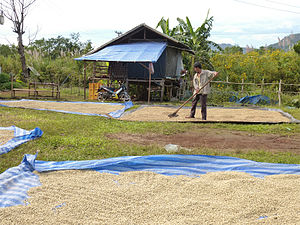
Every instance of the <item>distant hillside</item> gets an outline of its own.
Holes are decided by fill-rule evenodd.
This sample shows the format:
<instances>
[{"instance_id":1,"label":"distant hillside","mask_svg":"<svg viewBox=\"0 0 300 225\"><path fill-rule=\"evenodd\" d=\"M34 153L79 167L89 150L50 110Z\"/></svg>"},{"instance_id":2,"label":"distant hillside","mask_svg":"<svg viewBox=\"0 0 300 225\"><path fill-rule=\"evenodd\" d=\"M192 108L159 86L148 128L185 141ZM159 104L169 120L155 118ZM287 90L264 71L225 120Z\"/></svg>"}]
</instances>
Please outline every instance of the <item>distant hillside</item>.
<instances>
[{"instance_id":1,"label":"distant hillside","mask_svg":"<svg viewBox=\"0 0 300 225\"><path fill-rule=\"evenodd\" d=\"M287 51L295 44L299 41L300 41L300 33L296 33L298 34L291 34L287 36L282 39L279 39L278 37L278 42L270 45L267 47L270 47L278 49L282 49L286 51Z\"/></svg>"},{"instance_id":2,"label":"distant hillside","mask_svg":"<svg viewBox=\"0 0 300 225\"><path fill-rule=\"evenodd\" d=\"M218 45L223 49L225 49L227 47L232 47L235 45L223 43Z\"/></svg>"},{"instance_id":3,"label":"distant hillside","mask_svg":"<svg viewBox=\"0 0 300 225\"><path fill-rule=\"evenodd\" d=\"M291 34L287 36L282 39L279 39L278 37L278 42L267 46L267 47L272 48L278 49L282 49L285 51L291 50L289 49L300 40L300 33L296 33L298 34ZM227 47L232 47L235 45L223 43L218 45L223 49L224 49ZM248 46L246 47L242 47L244 53L252 50L254 49ZM212 50L216 50L218 49L212 46Z\"/></svg>"},{"instance_id":4,"label":"distant hillside","mask_svg":"<svg viewBox=\"0 0 300 225\"><path fill-rule=\"evenodd\" d=\"M225 48L229 47L230 48L236 46L231 44L221 43L223 44L217 44L221 47L220 48L224 50ZM219 51L218 50L216 47L212 46L211 45L211 49L215 51ZM246 48L244 47L242 47L243 51L244 54L246 52Z\"/></svg>"}]
</instances>

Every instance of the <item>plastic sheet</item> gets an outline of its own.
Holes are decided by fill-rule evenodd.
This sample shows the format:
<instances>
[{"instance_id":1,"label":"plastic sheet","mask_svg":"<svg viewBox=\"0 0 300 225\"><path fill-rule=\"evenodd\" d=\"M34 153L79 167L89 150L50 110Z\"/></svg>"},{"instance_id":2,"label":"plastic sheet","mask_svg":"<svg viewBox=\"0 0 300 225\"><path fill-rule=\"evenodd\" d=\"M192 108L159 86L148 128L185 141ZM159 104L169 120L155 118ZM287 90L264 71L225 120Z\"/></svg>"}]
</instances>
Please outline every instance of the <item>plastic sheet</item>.
<instances>
[{"instance_id":1,"label":"plastic sheet","mask_svg":"<svg viewBox=\"0 0 300 225\"><path fill-rule=\"evenodd\" d=\"M167 44L164 42L139 42L135 43L121 44L108 46L101 50L93 54L84 56L74 60L87 61L95 61L118 62L157 62L157 61L165 49Z\"/></svg>"},{"instance_id":2,"label":"plastic sheet","mask_svg":"<svg viewBox=\"0 0 300 225\"><path fill-rule=\"evenodd\" d=\"M0 130L9 130L14 131L14 137L3 145L2 146L0 142L0 155L4 154L10 151L16 147L24 143L42 136L43 133L41 129L37 127L37 128L34 129L29 131L19 128L15 126L10 126L12 127L0 127Z\"/></svg>"},{"instance_id":3,"label":"plastic sheet","mask_svg":"<svg viewBox=\"0 0 300 225\"><path fill-rule=\"evenodd\" d=\"M239 93L232 92L232 96L229 99L230 102L242 103L243 104L249 104L256 105L254 104L268 105L272 103L275 103L275 101L270 99L269 97L263 95L247 96L240 98L238 97Z\"/></svg>"},{"instance_id":4,"label":"plastic sheet","mask_svg":"<svg viewBox=\"0 0 300 225\"><path fill-rule=\"evenodd\" d=\"M253 96L247 96L242 98L238 100L238 103L240 103L247 104L245 103L252 104L270 104L271 102L270 98L266 96L260 95L257 95Z\"/></svg>"},{"instance_id":5,"label":"plastic sheet","mask_svg":"<svg viewBox=\"0 0 300 225\"><path fill-rule=\"evenodd\" d=\"M25 155L23 160L19 166L8 169L4 173L0 174L0 207L6 207L24 204L24 200L28 198L27 192L30 188L42 185L41 184L38 175L33 173L34 169L34 163L36 156L34 155Z\"/></svg>"},{"instance_id":6,"label":"plastic sheet","mask_svg":"<svg viewBox=\"0 0 300 225\"><path fill-rule=\"evenodd\" d=\"M69 102L61 101L57 101L55 102L61 103L71 103L90 104L97 104L116 105L123 105L124 107L124 108L108 113L111 117L115 118L119 118L125 111L133 106L133 103L130 101L123 103L107 103L89 102ZM75 112L64 110L45 109L36 108L32 108L32 109L46 111L52 111L64 113L74 114L85 115L100 116L104 117L108 117L108 116L104 114L86 113ZM12 107L10 106L5 105L5 103L10 102L12 101L0 101L0 106L8 107ZM24 102L27 101L31 101L44 102L42 101L35 100L21 99L23 100L16 101L14 102L18 102L22 101ZM55 101L46 101L49 102L53 102Z\"/></svg>"},{"instance_id":7,"label":"plastic sheet","mask_svg":"<svg viewBox=\"0 0 300 225\"><path fill-rule=\"evenodd\" d=\"M121 172L134 171L149 171L166 175L176 175L197 176L209 172L230 171L245 172L257 177L263 177L268 175L287 174L296 174L300 175L300 165L296 164L283 164L263 163L231 157L219 156L195 155L161 155L139 156L128 156L98 160L74 161L63 161L59 162L51 161L43 161L35 160L36 155L25 155L22 162L19 166L7 170L0 175L0 207L4 207L21 204L28 197L26 193L32 187L39 186L40 183L37 177L32 171L36 170L42 172L60 170L65 170L82 169L117 174Z\"/></svg>"},{"instance_id":8,"label":"plastic sheet","mask_svg":"<svg viewBox=\"0 0 300 225\"><path fill-rule=\"evenodd\" d=\"M90 169L102 172L106 172L118 174L119 172L134 171L149 171L167 175L183 175L192 176L202 174L209 172L228 171L234 171L245 172L257 177L262 177L267 175L282 174L300 174L300 165L286 164L277 164L256 162L254 161L231 157L202 155L152 155L148 156L126 156L99 160L77 161L50 162L35 160L35 169L40 172L56 170L77 169Z\"/></svg>"}]
</instances>

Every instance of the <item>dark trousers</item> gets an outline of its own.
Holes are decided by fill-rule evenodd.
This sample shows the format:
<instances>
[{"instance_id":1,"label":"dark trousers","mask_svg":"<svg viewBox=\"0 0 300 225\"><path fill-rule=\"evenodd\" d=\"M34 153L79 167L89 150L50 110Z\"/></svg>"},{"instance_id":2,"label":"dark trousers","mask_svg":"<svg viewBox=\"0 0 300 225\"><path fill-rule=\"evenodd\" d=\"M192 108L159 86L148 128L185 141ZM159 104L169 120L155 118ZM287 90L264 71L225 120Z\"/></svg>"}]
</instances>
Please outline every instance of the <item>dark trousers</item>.
<instances>
[{"instance_id":1,"label":"dark trousers","mask_svg":"<svg viewBox=\"0 0 300 225\"><path fill-rule=\"evenodd\" d=\"M201 109L202 119L202 120L206 120L207 116L207 109L206 105L207 101L207 94L197 94L194 98L192 102L192 105L191 112L190 116L193 117L195 116L197 104L200 98Z\"/></svg>"}]
</instances>

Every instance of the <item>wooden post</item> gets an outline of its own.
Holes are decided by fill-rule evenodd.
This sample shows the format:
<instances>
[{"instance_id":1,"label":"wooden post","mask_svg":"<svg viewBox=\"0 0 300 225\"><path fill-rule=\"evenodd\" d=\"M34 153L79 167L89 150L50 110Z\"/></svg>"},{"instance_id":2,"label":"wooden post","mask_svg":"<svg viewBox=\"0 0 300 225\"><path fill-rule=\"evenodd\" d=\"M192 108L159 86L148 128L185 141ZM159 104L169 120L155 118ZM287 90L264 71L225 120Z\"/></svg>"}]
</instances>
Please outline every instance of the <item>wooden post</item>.
<instances>
[{"instance_id":1,"label":"wooden post","mask_svg":"<svg viewBox=\"0 0 300 225\"><path fill-rule=\"evenodd\" d=\"M244 91L244 78L242 78L242 82L241 89L242 95Z\"/></svg>"},{"instance_id":2,"label":"wooden post","mask_svg":"<svg viewBox=\"0 0 300 225\"><path fill-rule=\"evenodd\" d=\"M54 84L51 85L51 90L52 98L54 98ZM57 99L57 94L56 97Z\"/></svg>"},{"instance_id":3,"label":"wooden post","mask_svg":"<svg viewBox=\"0 0 300 225\"><path fill-rule=\"evenodd\" d=\"M87 67L86 62L84 62L84 100L86 100L86 71Z\"/></svg>"},{"instance_id":4,"label":"wooden post","mask_svg":"<svg viewBox=\"0 0 300 225\"><path fill-rule=\"evenodd\" d=\"M30 91L31 85L30 81L29 80L28 87L28 97L30 97L30 93L31 89Z\"/></svg>"},{"instance_id":5,"label":"wooden post","mask_svg":"<svg viewBox=\"0 0 300 225\"><path fill-rule=\"evenodd\" d=\"M264 90L264 78L262 79L261 88L261 93L263 96Z\"/></svg>"},{"instance_id":6,"label":"wooden post","mask_svg":"<svg viewBox=\"0 0 300 225\"><path fill-rule=\"evenodd\" d=\"M93 82L94 84L94 80L96 72L96 62L93 62Z\"/></svg>"},{"instance_id":7,"label":"wooden post","mask_svg":"<svg viewBox=\"0 0 300 225\"><path fill-rule=\"evenodd\" d=\"M226 76L226 85L227 83L226 87L226 91L230 90L229 89L229 78L230 77Z\"/></svg>"},{"instance_id":8,"label":"wooden post","mask_svg":"<svg viewBox=\"0 0 300 225\"><path fill-rule=\"evenodd\" d=\"M36 84L36 82L34 82L34 97L37 98L37 94L36 89L37 89Z\"/></svg>"},{"instance_id":9,"label":"wooden post","mask_svg":"<svg viewBox=\"0 0 300 225\"><path fill-rule=\"evenodd\" d=\"M164 82L165 84L164 80L165 82L164 78L161 82L161 92L160 101L162 102L163 101L164 93Z\"/></svg>"},{"instance_id":10,"label":"wooden post","mask_svg":"<svg viewBox=\"0 0 300 225\"><path fill-rule=\"evenodd\" d=\"M281 79L279 83L278 94L278 102L280 108L281 105L281 89L282 81Z\"/></svg>"},{"instance_id":11,"label":"wooden post","mask_svg":"<svg viewBox=\"0 0 300 225\"><path fill-rule=\"evenodd\" d=\"M148 95L148 104L150 104L150 99L151 95L150 97L151 93L151 76L150 63L149 64L149 69L148 67L149 73L149 80Z\"/></svg>"},{"instance_id":12,"label":"wooden post","mask_svg":"<svg viewBox=\"0 0 300 225\"><path fill-rule=\"evenodd\" d=\"M78 94L76 95L80 96L80 86L81 80L80 75L82 74L79 74L78 85Z\"/></svg>"},{"instance_id":13,"label":"wooden post","mask_svg":"<svg viewBox=\"0 0 300 225\"><path fill-rule=\"evenodd\" d=\"M11 78L11 96L12 98L15 97L13 87L13 74L10 74Z\"/></svg>"},{"instance_id":14,"label":"wooden post","mask_svg":"<svg viewBox=\"0 0 300 225\"><path fill-rule=\"evenodd\" d=\"M128 77L127 77L125 82L125 86L128 93L129 93L129 86Z\"/></svg>"}]
</instances>

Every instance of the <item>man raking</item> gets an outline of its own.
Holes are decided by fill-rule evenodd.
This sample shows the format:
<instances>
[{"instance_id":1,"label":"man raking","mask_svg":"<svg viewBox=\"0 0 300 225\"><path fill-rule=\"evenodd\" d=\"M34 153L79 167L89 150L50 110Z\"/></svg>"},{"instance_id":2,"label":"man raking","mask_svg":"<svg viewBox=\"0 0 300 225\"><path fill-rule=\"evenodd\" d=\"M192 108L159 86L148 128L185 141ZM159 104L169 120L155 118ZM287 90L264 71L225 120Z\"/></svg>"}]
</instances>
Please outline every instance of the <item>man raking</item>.
<instances>
[{"instance_id":1,"label":"man raking","mask_svg":"<svg viewBox=\"0 0 300 225\"><path fill-rule=\"evenodd\" d=\"M210 83L207 82L212 78L214 78L219 75L218 74L219 72L212 71L206 70L202 70L202 65L198 62L197 61L194 65L194 70L196 73L193 78L194 94L196 94L192 102L192 106L191 110L190 115L185 118L195 118L196 109L198 101L200 100L201 106L202 121L207 119L207 96L210 92ZM204 88L203 85L207 83L207 84ZM201 90L199 88L203 87Z\"/></svg>"},{"instance_id":2,"label":"man raking","mask_svg":"<svg viewBox=\"0 0 300 225\"><path fill-rule=\"evenodd\" d=\"M170 118L178 116L177 113L183 106L193 98L191 111L190 116L185 117L188 118L195 118L196 109L197 103L200 98L201 106L202 120L206 120L207 114L206 104L207 100L207 96L210 92L210 87L209 85L212 80L217 76L218 76L219 72L212 71L206 70L202 70L202 65L198 62L197 61L194 65L194 70L196 73L193 78L194 94L187 100L173 113L168 115Z\"/></svg>"}]
</instances>

